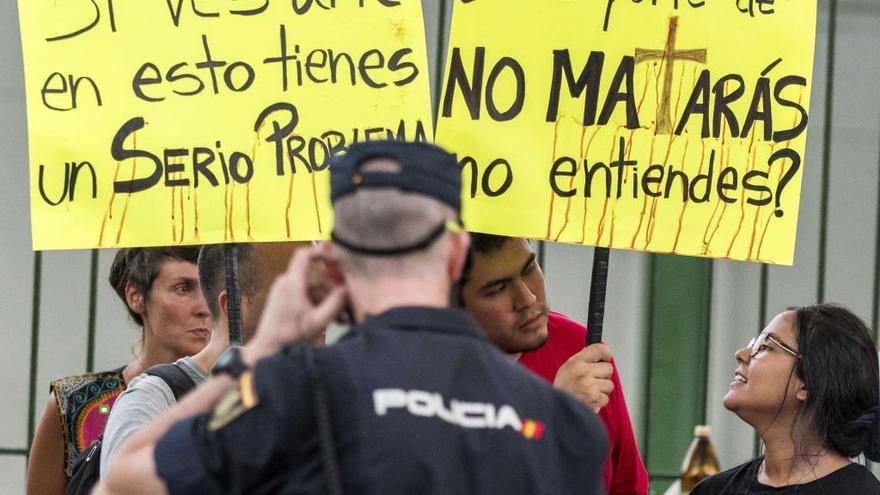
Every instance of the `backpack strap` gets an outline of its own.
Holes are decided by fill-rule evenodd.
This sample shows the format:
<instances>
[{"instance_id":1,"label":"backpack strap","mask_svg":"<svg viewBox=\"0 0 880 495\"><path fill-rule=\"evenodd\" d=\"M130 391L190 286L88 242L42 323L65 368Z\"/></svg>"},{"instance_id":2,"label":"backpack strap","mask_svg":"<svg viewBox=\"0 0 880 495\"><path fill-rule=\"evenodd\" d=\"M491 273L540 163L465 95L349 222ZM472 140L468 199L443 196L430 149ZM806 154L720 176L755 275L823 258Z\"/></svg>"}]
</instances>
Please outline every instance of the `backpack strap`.
<instances>
[{"instance_id":1,"label":"backpack strap","mask_svg":"<svg viewBox=\"0 0 880 495\"><path fill-rule=\"evenodd\" d=\"M144 371L145 374L161 378L168 385L177 401L187 393L196 387L196 383L177 365L173 363L164 363L155 365Z\"/></svg>"}]
</instances>

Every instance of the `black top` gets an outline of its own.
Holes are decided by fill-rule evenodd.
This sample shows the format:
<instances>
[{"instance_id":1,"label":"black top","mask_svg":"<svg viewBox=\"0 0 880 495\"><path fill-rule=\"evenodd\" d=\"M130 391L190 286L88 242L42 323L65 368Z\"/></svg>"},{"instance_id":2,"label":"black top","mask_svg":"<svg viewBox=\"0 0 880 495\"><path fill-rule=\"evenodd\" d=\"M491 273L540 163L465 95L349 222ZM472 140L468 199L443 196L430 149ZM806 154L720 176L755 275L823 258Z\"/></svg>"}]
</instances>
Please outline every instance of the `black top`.
<instances>
[{"instance_id":1,"label":"black top","mask_svg":"<svg viewBox=\"0 0 880 495\"><path fill-rule=\"evenodd\" d=\"M527 372L490 344L473 319L461 310L399 307L356 326L336 345L315 350L316 362L326 382L333 416L333 426L346 494L510 494L600 494L607 439L601 421L584 405ZM248 386L249 372L242 376L240 388L220 402L213 413L178 423L160 440L154 452L158 473L172 493L318 494L325 491L311 388L302 350L287 350L259 362L253 373L253 386ZM258 398L255 404L235 395L247 396L252 390Z\"/></svg>"},{"instance_id":2,"label":"black top","mask_svg":"<svg viewBox=\"0 0 880 495\"><path fill-rule=\"evenodd\" d=\"M691 495L724 494L775 495L787 494L810 495L855 495L880 494L880 483L874 475L863 466L855 463L849 465L815 481L798 485L792 485L781 487L773 487L762 484L757 480L757 473L763 458L756 458L746 463L713 476L701 482L691 491Z\"/></svg>"}]
</instances>

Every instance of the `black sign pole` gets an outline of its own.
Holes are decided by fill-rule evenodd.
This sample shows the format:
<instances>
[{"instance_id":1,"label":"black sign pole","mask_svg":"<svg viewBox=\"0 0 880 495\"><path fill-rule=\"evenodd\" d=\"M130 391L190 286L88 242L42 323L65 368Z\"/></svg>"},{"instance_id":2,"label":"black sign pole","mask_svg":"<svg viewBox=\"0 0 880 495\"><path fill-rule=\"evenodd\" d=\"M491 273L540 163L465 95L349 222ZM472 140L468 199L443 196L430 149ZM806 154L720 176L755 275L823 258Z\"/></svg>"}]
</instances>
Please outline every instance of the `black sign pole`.
<instances>
[{"instance_id":1,"label":"black sign pole","mask_svg":"<svg viewBox=\"0 0 880 495\"><path fill-rule=\"evenodd\" d=\"M605 308L606 288L607 283L610 248L595 247L594 254L589 299L586 346L601 342L603 333L603 325Z\"/></svg>"},{"instance_id":2,"label":"black sign pole","mask_svg":"<svg viewBox=\"0 0 880 495\"><path fill-rule=\"evenodd\" d=\"M242 344L241 322L241 311L239 286L239 269L238 250L236 244L227 244L225 247L225 259L228 321L230 345L239 346Z\"/></svg>"}]
</instances>

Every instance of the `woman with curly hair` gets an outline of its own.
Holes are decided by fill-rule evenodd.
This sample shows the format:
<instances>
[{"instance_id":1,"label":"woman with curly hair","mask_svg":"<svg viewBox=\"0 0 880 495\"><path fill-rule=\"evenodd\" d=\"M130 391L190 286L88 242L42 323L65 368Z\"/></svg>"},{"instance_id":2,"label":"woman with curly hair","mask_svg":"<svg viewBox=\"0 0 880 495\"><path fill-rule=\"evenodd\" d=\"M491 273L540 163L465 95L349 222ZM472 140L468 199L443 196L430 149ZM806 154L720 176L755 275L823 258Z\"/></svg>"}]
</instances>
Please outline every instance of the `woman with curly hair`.
<instances>
[{"instance_id":1,"label":"woman with curly hair","mask_svg":"<svg viewBox=\"0 0 880 495\"><path fill-rule=\"evenodd\" d=\"M135 360L115 370L67 377L51 382L49 399L35 435L28 466L27 494L62 495L67 486L74 460L102 433L113 404L128 382L151 366L161 363L168 363L200 351L209 341L212 323L206 302L199 288L196 264L200 246L120 249L110 270L109 282L125 305L131 318L141 330L141 351Z\"/></svg>"}]
</instances>

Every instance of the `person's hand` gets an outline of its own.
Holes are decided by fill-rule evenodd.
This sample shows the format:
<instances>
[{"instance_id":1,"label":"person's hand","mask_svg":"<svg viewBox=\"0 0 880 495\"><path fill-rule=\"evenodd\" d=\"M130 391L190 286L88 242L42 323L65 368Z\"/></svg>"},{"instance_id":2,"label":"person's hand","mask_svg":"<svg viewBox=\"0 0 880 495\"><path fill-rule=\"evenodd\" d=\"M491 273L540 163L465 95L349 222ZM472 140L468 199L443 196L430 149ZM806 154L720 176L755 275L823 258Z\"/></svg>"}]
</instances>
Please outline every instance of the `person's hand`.
<instances>
[{"instance_id":1,"label":"person's hand","mask_svg":"<svg viewBox=\"0 0 880 495\"><path fill-rule=\"evenodd\" d=\"M328 274L324 261L319 255L310 260L309 266L307 272L307 292L309 300L312 304L318 304L329 296L335 286Z\"/></svg>"},{"instance_id":2,"label":"person's hand","mask_svg":"<svg viewBox=\"0 0 880 495\"><path fill-rule=\"evenodd\" d=\"M612 379L613 367L610 362L614 356L606 345L601 343L588 346L573 356L564 364L560 368L554 381L554 387L563 390L593 409L597 414L609 401L609 396L614 389Z\"/></svg>"},{"instance_id":3,"label":"person's hand","mask_svg":"<svg viewBox=\"0 0 880 495\"><path fill-rule=\"evenodd\" d=\"M320 256L319 250L312 248L305 248L297 251L293 256L286 272L276 279L272 286L264 311L254 336L246 347L246 355L251 364L258 359L275 351L278 346L294 342L313 339L326 329L327 324L335 318L346 302L347 292L344 286L338 285L325 291L320 290L316 292L310 285L315 279L309 275ZM313 300L312 297L320 296L324 292L322 300Z\"/></svg>"}]
</instances>

